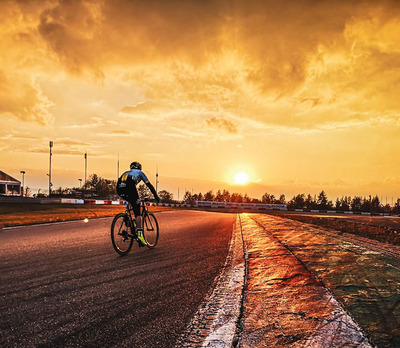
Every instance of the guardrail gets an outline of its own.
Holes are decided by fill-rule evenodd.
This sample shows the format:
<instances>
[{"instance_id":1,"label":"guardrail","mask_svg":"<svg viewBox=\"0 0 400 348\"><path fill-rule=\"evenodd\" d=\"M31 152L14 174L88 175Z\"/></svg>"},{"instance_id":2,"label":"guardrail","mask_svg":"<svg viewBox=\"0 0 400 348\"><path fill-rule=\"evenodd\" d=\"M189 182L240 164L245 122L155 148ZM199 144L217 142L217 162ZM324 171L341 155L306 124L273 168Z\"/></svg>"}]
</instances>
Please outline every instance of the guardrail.
<instances>
[{"instance_id":1,"label":"guardrail","mask_svg":"<svg viewBox=\"0 0 400 348\"><path fill-rule=\"evenodd\" d=\"M122 200L107 200L87 199L77 199L61 198L59 203L66 204L85 204L104 205L119 205L124 204Z\"/></svg>"},{"instance_id":2,"label":"guardrail","mask_svg":"<svg viewBox=\"0 0 400 348\"><path fill-rule=\"evenodd\" d=\"M400 214L380 213L363 212L341 211L332 210L288 208L286 204L274 204L252 203L217 202L205 201L197 201L194 205L187 203L159 203L158 206L168 207L207 208L219 208L243 210L243 209L260 211L265 210L273 210L311 213L334 214L362 215L367 216L375 216L400 217ZM0 202L19 203L33 203L48 204L52 203L71 204L82 204L105 205L123 205L123 200L110 200L88 199L58 198L39 198L17 197L7 197L7 199L0 199ZM151 205L157 205L154 203L148 203Z\"/></svg>"}]
</instances>

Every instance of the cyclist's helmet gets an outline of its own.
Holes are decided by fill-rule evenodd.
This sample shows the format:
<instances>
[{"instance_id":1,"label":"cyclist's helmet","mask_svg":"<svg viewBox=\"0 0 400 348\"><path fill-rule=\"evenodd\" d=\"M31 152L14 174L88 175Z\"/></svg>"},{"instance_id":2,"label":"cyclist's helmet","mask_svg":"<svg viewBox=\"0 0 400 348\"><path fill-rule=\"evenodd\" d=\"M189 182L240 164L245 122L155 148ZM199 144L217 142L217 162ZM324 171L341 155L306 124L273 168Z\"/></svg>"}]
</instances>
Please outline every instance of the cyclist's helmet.
<instances>
[{"instance_id":1,"label":"cyclist's helmet","mask_svg":"<svg viewBox=\"0 0 400 348\"><path fill-rule=\"evenodd\" d=\"M142 165L138 162L134 161L136 162L132 162L130 166L131 171L133 169L137 169L141 170L142 169Z\"/></svg>"}]
</instances>

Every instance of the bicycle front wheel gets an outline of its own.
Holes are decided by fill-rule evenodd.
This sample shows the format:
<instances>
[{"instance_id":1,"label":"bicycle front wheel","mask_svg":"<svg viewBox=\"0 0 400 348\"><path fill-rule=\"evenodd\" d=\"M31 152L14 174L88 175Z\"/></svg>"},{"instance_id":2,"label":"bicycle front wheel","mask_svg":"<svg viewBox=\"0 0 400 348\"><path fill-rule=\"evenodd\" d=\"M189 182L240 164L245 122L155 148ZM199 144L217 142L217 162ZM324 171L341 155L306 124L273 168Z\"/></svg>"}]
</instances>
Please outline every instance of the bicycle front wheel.
<instances>
[{"instance_id":1,"label":"bicycle front wheel","mask_svg":"<svg viewBox=\"0 0 400 348\"><path fill-rule=\"evenodd\" d=\"M128 254L133 244L133 240L131 232L131 228L128 216L126 214L120 213L115 216L112 223L111 228L111 236L112 244L117 253L121 255L125 255Z\"/></svg>"},{"instance_id":2,"label":"bicycle front wheel","mask_svg":"<svg viewBox=\"0 0 400 348\"><path fill-rule=\"evenodd\" d=\"M146 240L147 246L149 249L154 248L157 244L159 236L159 228L157 220L153 213L149 213L145 215L143 223L143 229L144 239Z\"/></svg>"}]
</instances>

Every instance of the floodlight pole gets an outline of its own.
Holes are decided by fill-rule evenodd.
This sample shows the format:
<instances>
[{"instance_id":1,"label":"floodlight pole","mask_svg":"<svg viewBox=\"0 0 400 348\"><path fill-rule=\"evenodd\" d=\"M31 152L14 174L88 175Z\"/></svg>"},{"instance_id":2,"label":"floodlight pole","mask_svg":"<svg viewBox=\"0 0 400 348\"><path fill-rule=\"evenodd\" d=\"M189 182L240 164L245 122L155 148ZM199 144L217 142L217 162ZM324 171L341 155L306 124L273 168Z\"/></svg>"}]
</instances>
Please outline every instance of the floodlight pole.
<instances>
[{"instance_id":1,"label":"floodlight pole","mask_svg":"<svg viewBox=\"0 0 400 348\"><path fill-rule=\"evenodd\" d=\"M87 153L86 151L84 156L85 160L85 188L87 184Z\"/></svg>"},{"instance_id":2,"label":"floodlight pole","mask_svg":"<svg viewBox=\"0 0 400 348\"><path fill-rule=\"evenodd\" d=\"M158 185L159 181L158 178L159 176L158 171L158 167L157 165L156 174L156 191L158 194Z\"/></svg>"},{"instance_id":3,"label":"floodlight pole","mask_svg":"<svg viewBox=\"0 0 400 348\"><path fill-rule=\"evenodd\" d=\"M20 172L22 175L22 196L24 196L24 186L25 188L24 183L24 179L25 171L20 171Z\"/></svg>"},{"instance_id":4,"label":"floodlight pole","mask_svg":"<svg viewBox=\"0 0 400 348\"><path fill-rule=\"evenodd\" d=\"M52 153L53 141L50 141L49 144L49 153L50 151L49 156L49 175L48 173L49 177L49 198L51 194L52 181L51 180L51 167L52 157Z\"/></svg>"},{"instance_id":5,"label":"floodlight pole","mask_svg":"<svg viewBox=\"0 0 400 348\"><path fill-rule=\"evenodd\" d=\"M119 152L118 154L117 169L117 180L119 177L119 164L120 166L119 157Z\"/></svg>"}]
</instances>

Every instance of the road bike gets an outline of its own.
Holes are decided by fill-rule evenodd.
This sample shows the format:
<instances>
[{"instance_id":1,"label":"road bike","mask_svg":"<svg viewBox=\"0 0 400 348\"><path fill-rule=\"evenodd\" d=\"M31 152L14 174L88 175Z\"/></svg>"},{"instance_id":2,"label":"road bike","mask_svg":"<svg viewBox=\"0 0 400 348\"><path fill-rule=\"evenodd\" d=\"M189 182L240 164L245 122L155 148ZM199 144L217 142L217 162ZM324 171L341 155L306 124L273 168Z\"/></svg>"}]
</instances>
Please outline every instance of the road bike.
<instances>
[{"instance_id":1,"label":"road bike","mask_svg":"<svg viewBox=\"0 0 400 348\"><path fill-rule=\"evenodd\" d=\"M119 213L114 218L111 225L111 238L112 244L117 253L121 255L124 255L128 254L132 247L134 240L136 240L140 246L136 231L136 223L135 218L131 204L127 203L125 213ZM143 235L146 242L146 246L151 249L155 247L157 244L159 236L159 226L155 215L148 210L149 200L145 199L139 201L141 213L143 230Z\"/></svg>"}]
</instances>

